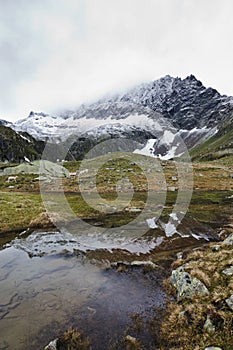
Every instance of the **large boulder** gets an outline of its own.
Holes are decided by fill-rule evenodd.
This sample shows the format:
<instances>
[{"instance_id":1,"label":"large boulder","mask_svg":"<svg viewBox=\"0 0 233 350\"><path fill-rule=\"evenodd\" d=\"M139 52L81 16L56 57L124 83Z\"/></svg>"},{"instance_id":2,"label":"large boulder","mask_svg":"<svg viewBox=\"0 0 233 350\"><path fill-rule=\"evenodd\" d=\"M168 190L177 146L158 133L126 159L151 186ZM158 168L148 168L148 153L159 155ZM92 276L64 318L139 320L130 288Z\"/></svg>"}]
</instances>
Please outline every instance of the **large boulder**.
<instances>
[{"instance_id":1,"label":"large boulder","mask_svg":"<svg viewBox=\"0 0 233 350\"><path fill-rule=\"evenodd\" d=\"M175 270L172 271L172 275L170 280L172 284L177 290L177 297L178 301L183 300L181 299L191 298L197 295L205 295L209 294L209 292L207 288L200 280L195 277L192 277L189 273L185 271L183 266L181 266Z\"/></svg>"},{"instance_id":2,"label":"large boulder","mask_svg":"<svg viewBox=\"0 0 233 350\"><path fill-rule=\"evenodd\" d=\"M69 177L69 173L67 169L64 167L55 163L45 160L38 160L38 161L23 163L16 166L7 167L3 169L0 173L0 175L6 175L27 174L37 174L44 177L44 179L57 178Z\"/></svg>"}]
</instances>

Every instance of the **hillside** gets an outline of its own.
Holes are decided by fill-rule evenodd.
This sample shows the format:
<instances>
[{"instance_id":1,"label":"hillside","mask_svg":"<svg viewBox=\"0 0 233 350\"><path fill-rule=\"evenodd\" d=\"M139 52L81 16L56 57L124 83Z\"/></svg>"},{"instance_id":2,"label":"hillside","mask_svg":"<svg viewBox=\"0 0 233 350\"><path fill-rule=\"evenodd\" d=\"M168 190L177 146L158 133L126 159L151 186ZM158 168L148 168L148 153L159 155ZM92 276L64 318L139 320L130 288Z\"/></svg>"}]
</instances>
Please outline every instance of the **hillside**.
<instances>
[{"instance_id":1,"label":"hillside","mask_svg":"<svg viewBox=\"0 0 233 350\"><path fill-rule=\"evenodd\" d=\"M13 130L9 127L0 124L0 162L21 162L27 160L34 160L40 158L44 147L44 142L36 140L31 136L25 132L18 133Z\"/></svg>"},{"instance_id":2,"label":"hillside","mask_svg":"<svg viewBox=\"0 0 233 350\"><path fill-rule=\"evenodd\" d=\"M191 155L194 161L198 161L215 160L223 158L231 158L233 154L233 117L231 117L221 125L219 129L216 134L211 137L203 143L202 143L191 150Z\"/></svg>"}]
</instances>

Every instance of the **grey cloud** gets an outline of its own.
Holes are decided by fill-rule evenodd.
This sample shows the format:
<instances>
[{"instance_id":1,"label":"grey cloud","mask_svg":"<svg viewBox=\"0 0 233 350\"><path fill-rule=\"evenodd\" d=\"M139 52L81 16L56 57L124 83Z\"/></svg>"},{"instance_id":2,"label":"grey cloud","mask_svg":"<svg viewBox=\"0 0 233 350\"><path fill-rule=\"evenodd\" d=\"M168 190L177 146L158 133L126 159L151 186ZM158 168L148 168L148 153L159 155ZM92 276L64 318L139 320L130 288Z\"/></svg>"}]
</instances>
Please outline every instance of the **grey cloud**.
<instances>
[{"instance_id":1,"label":"grey cloud","mask_svg":"<svg viewBox=\"0 0 233 350\"><path fill-rule=\"evenodd\" d=\"M0 0L0 118L17 118L25 116L31 109L51 112L57 109L74 107L81 103L98 97L110 91L122 89L142 81L155 79L167 74L182 76L193 73L207 85L217 88L220 92L232 94L232 63L233 55L231 41L233 26L231 19L233 7L232 0L224 0L224 4L219 0L107 0Z\"/></svg>"}]
</instances>

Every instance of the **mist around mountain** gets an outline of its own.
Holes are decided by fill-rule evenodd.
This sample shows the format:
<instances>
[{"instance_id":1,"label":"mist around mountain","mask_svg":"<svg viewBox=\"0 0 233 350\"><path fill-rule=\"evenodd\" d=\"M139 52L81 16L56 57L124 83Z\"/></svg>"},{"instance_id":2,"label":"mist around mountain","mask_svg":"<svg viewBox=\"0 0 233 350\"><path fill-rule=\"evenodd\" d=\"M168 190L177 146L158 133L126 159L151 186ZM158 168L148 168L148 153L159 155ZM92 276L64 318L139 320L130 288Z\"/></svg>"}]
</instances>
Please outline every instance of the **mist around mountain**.
<instances>
[{"instance_id":1,"label":"mist around mountain","mask_svg":"<svg viewBox=\"0 0 233 350\"><path fill-rule=\"evenodd\" d=\"M66 156L69 160L80 159L94 146L104 140L117 138L133 140L140 143L140 154L158 156L163 159L172 159L183 154L184 144L189 149L193 158L197 160L201 159L205 160L223 157L232 153L232 131L233 109L233 97L222 95L216 90L212 88L206 88L193 74L183 79L167 75L157 80L139 85L123 94L116 94L110 97L106 97L94 103L80 106L76 111L65 111L55 116L40 112L30 112L30 116L12 123L0 119L2 151L1 149L1 161L23 161L25 156L31 160L41 157L44 143L61 144L70 149Z\"/></svg>"}]
</instances>

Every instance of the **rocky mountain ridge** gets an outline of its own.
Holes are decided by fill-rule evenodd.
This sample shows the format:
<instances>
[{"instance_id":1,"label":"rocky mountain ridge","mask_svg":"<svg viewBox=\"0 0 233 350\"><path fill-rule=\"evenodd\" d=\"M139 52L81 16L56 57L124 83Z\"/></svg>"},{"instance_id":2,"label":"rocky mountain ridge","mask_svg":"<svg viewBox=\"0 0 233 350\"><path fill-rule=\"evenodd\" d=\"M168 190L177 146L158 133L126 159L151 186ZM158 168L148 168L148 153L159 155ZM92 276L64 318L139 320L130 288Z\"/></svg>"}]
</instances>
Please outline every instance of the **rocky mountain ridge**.
<instances>
[{"instance_id":1,"label":"rocky mountain ridge","mask_svg":"<svg viewBox=\"0 0 233 350\"><path fill-rule=\"evenodd\" d=\"M160 79L147 84L143 84L131 90L123 96L119 97L121 101L127 101L139 103L161 113L165 118L169 119L174 126L179 129L185 129L189 130L196 127L199 128L217 126L219 122L224 121L233 110L233 97L222 95L216 90L212 88L208 88L204 87L201 81L197 80L193 74L184 79L172 77L168 75Z\"/></svg>"},{"instance_id":2,"label":"rocky mountain ridge","mask_svg":"<svg viewBox=\"0 0 233 350\"><path fill-rule=\"evenodd\" d=\"M17 132L26 132L38 140L48 141L54 143L64 142L69 144L71 137L73 141L72 148L74 152L72 158L78 158L91 147L105 139L117 138L121 137L131 139L141 143L145 149L148 142L152 145L150 140L155 140L152 150L153 155L158 155L165 157L173 148L172 157L181 154L180 150L181 138L189 149L204 143L210 138L222 131L222 125L226 125L233 114L233 97L222 95L215 89L206 87L192 75L184 79L172 77L168 75L157 80L139 85L125 93L103 98L95 103L80 106L76 111L69 111L53 116L43 113L30 112L29 117L10 124L0 120L0 124L10 127ZM168 142L163 142L165 133L168 129L173 135Z\"/></svg>"}]
</instances>

